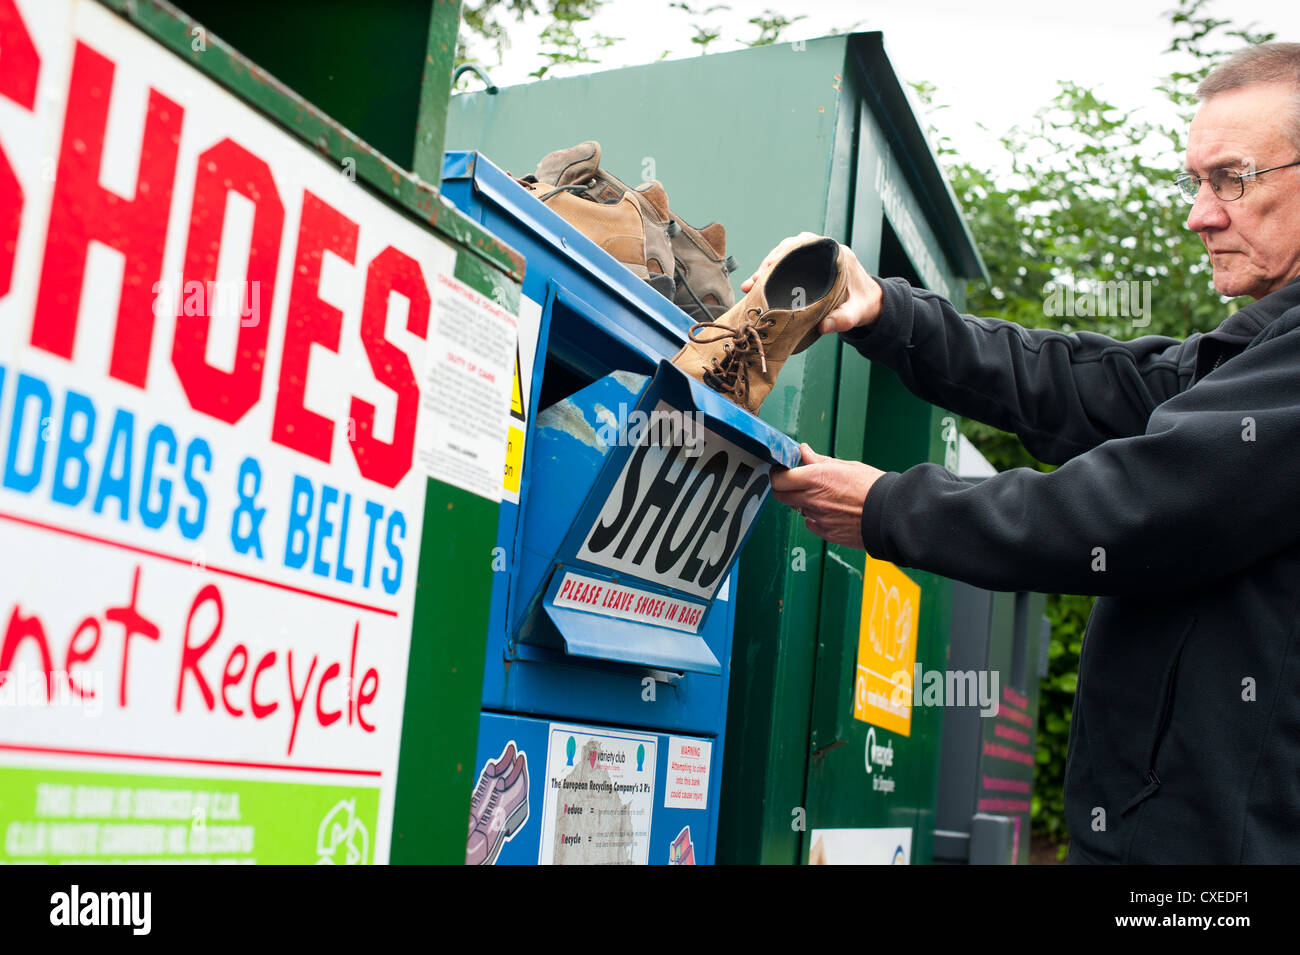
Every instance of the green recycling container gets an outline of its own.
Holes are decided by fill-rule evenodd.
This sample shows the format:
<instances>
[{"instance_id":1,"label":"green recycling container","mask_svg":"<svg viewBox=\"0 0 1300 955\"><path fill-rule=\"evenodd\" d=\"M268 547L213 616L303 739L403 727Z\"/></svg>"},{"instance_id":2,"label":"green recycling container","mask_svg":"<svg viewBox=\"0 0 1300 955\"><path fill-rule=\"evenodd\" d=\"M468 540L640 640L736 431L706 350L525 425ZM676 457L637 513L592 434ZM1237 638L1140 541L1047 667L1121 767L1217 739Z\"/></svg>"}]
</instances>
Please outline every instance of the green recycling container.
<instances>
[{"instance_id":1,"label":"green recycling container","mask_svg":"<svg viewBox=\"0 0 1300 955\"><path fill-rule=\"evenodd\" d=\"M518 176L531 172L545 153L594 138L603 146L603 166L628 183L657 178L667 191L673 211L697 227L716 220L725 225L735 287L780 239L807 229L847 241L870 272L905 276L963 306L965 281L986 274L969 231L905 89L893 71L878 32L773 45L451 96L446 143L449 149L476 149ZM898 704L899 688L917 672L946 665L952 582L867 561L863 552L825 544L785 507L767 508L741 556L717 855L720 863L931 861L943 712ZM926 460L955 466L957 420L909 394L890 371L872 365L838 340L826 339L788 361L760 417L820 452L896 471Z\"/></svg>"}]
</instances>

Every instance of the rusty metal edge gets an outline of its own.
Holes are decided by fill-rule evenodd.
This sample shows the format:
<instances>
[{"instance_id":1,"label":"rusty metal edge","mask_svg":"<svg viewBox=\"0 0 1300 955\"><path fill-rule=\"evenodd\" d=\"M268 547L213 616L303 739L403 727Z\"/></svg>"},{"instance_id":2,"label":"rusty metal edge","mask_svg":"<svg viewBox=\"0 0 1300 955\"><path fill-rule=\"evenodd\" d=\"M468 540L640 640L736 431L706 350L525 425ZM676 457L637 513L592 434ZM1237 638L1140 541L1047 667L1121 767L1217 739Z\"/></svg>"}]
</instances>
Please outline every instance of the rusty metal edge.
<instances>
[{"instance_id":1,"label":"rusty metal edge","mask_svg":"<svg viewBox=\"0 0 1300 955\"><path fill-rule=\"evenodd\" d=\"M518 282L522 282L525 268L524 257L474 222L443 198L436 187L402 168L209 31L203 25L164 0L94 0L119 15L320 154L336 162L354 161L357 178L416 220L437 230L455 243L475 253ZM203 29L204 49L194 50L195 28Z\"/></svg>"}]
</instances>

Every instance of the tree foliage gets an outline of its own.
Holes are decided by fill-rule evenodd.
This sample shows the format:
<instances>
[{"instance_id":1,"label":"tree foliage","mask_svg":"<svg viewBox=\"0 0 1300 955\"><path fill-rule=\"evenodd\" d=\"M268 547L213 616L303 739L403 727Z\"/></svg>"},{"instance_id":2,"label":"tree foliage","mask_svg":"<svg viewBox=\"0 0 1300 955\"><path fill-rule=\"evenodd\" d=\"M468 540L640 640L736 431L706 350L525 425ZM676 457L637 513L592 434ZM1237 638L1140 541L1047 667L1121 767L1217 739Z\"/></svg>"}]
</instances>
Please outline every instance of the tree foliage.
<instances>
[{"instance_id":1,"label":"tree foliage","mask_svg":"<svg viewBox=\"0 0 1300 955\"><path fill-rule=\"evenodd\" d=\"M596 32L588 34L584 27L610 0L545 0L539 5L538 0L461 0L461 28L456 51L456 66L471 61L470 44L487 44L494 52L499 64L509 43L509 30L523 23L527 17L545 17L548 21L539 34L543 64L528 75L540 80L559 65L595 65L600 63L597 53L617 44L621 39Z\"/></svg>"},{"instance_id":2,"label":"tree foliage","mask_svg":"<svg viewBox=\"0 0 1300 955\"><path fill-rule=\"evenodd\" d=\"M461 31L456 54L456 66L472 61L471 50L482 51L485 46L493 52L497 63L501 63L509 43L509 30L522 26L528 19L542 18L548 21L539 34L544 63L528 75L541 79L560 66L596 65L601 62L599 54L620 42L621 38L588 32L584 27L611 0L461 0ZM733 8L725 3L691 3L686 0L672 0L666 6L685 15L690 32L689 43L702 54L724 37L725 26L717 21ZM778 43L783 33L792 25L808 17L802 14L791 17L767 8L762 14L749 18L747 23L757 31L756 38L738 41L750 47ZM665 50L660 59L672 52ZM835 29L832 33L849 32Z\"/></svg>"},{"instance_id":3,"label":"tree foliage","mask_svg":"<svg viewBox=\"0 0 1300 955\"><path fill-rule=\"evenodd\" d=\"M778 43L783 32L795 23L808 18L805 14L789 18L769 8L763 14L750 18L747 22L759 31L758 37L751 41L745 41L747 46L760 46Z\"/></svg>"}]
</instances>

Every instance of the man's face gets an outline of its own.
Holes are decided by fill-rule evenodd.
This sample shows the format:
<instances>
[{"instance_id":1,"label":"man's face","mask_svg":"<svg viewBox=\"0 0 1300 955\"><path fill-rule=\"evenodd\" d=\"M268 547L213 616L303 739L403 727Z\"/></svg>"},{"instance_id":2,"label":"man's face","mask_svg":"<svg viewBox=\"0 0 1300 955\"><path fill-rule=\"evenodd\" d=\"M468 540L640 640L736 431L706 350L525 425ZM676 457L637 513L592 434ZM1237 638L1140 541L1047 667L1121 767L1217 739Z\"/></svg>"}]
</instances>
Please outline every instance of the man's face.
<instances>
[{"instance_id":1,"label":"man's face","mask_svg":"<svg viewBox=\"0 0 1300 955\"><path fill-rule=\"evenodd\" d=\"M1221 295L1263 297L1300 275L1300 165L1265 173L1257 180L1246 180L1244 196L1234 201L1219 200L1207 181L1202 184L1187 221L1187 227L1200 235L1211 259L1215 287ZM1274 167L1300 159L1300 151L1288 136L1290 123L1294 123L1294 89L1286 83L1259 83L1213 95L1202 104L1191 125L1185 163L1190 174L1204 177L1217 167L1228 167L1238 172Z\"/></svg>"}]
</instances>

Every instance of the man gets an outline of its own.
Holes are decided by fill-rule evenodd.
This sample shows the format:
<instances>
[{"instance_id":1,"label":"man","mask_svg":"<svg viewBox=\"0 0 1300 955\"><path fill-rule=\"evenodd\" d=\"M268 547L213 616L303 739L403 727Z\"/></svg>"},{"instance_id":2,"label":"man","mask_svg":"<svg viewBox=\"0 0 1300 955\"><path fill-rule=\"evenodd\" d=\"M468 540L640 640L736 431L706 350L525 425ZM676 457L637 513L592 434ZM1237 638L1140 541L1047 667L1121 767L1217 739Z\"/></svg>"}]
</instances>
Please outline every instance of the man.
<instances>
[{"instance_id":1,"label":"man","mask_svg":"<svg viewBox=\"0 0 1300 955\"><path fill-rule=\"evenodd\" d=\"M776 497L805 516L809 528L827 540L860 547L879 558L995 589L1099 595L1083 643L1064 789L1071 862L1300 863L1300 280L1300 44L1272 43L1238 53L1202 82L1180 187L1193 203L1187 225L1204 240L1219 293L1256 298L1213 331L1180 341L1154 335L1125 343L1087 332L1068 334L957 314L945 300L895 279L875 280L853 260L849 299L820 325L895 372L912 392L937 405L1016 433L1035 457L1061 466L1050 475L1019 468L971 486L931 463L896 474L804 450L804 464L771 478Z\"/></svg>"}]
</instances>

